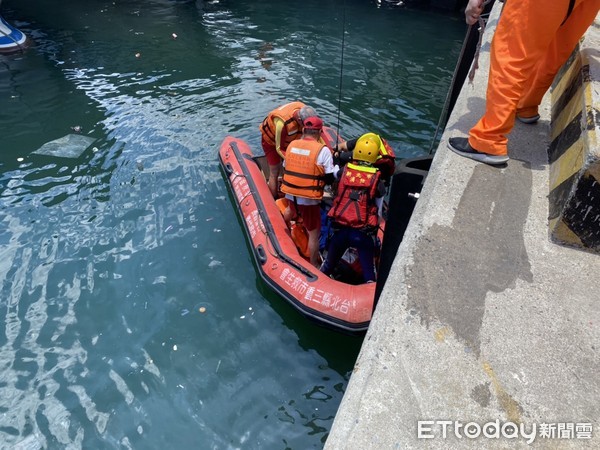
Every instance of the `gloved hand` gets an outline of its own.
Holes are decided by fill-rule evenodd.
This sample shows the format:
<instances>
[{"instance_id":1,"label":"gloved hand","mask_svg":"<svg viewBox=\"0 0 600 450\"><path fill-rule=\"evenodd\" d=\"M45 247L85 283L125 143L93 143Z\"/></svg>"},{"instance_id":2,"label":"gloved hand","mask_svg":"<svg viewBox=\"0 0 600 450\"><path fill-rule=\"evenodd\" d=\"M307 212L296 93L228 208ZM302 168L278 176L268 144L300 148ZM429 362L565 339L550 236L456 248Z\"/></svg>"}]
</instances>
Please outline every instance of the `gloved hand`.
<instances>
[{"instance_id":1,"label":"gloved hand","mask_svg":"<svg viewBox=\"0 0 600 450\"><path fill-rule=\"evenodd\" d=\"M332 156L334 165L339 165L340 161L340 152L336 150L334 152L333 150Z\"/></svg>"},{"instance_id":2,"label":"gloved hand","mask_svg":"<svg viewBox=\"0 0 600 450\"><path fill-rule=\"evenodd\" d=\"M339 153L339 157L340 165L344 165L348 163L352 158L352 152L348 151L344 151Z\"/></svg>"}]
</instances>

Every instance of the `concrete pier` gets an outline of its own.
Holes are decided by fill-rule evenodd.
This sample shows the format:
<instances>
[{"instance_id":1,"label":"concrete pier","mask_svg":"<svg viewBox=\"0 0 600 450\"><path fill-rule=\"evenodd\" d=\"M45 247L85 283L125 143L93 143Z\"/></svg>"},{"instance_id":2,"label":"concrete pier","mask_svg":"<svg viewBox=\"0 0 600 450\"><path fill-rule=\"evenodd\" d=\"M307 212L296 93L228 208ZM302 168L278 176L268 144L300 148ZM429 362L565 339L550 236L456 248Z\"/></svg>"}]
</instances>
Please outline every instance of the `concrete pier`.
<instances>
[{"instance_id":1,"label":"concrete pier","mask_svg":"<svg viewBox=\"0 0 600 450\"><path fill-rule=\"evenodd\" d=\"M326 450L425 448L600 448L600 255L556 244L549 237L550 188L555 184L547 152L554 139L551 130L551 96L547 94L541 109L541 120L535 125L517 124L509 139L509 162L506 168L495 168L454 155L446 147L449 136L463 136L483 114L489 62L489 45L503 4L496 3L486 29L474 84L465 83L441 141L425 186L393 265L326 445ZM592 49L586 56L591 68L599 67L598 19L585 36L582 47ZM599 142L586 138L596 149Z\"/></svg>"}]
</instances>

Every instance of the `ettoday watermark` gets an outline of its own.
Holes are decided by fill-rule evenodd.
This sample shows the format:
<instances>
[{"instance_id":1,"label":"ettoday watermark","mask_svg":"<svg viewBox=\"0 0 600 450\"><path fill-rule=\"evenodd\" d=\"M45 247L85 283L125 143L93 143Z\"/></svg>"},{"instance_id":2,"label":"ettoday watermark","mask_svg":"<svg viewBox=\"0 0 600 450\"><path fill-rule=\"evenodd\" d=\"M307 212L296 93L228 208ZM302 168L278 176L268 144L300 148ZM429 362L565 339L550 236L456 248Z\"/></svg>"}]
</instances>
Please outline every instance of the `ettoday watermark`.
<instances>
[{"instance_id":1,"label":"ettoday watermark","mask_svg":"<svg viewBox=\"0 0 600 450\"><path fill-rule=\"evenodd\" d=\"M552 423L533 423L529 425L508 421L504 423L498 419L482 424L475 422L465 422L449 420L420 420L417 424L417 439L433 439L438 438L445 439L451 436L461 439L476 439L481 437L491 439L524 439L528 445L532 443L538 438L547 439L592 439L593 427L591 423L576 423L572 422Z\"/></svg>"}]
</instances>

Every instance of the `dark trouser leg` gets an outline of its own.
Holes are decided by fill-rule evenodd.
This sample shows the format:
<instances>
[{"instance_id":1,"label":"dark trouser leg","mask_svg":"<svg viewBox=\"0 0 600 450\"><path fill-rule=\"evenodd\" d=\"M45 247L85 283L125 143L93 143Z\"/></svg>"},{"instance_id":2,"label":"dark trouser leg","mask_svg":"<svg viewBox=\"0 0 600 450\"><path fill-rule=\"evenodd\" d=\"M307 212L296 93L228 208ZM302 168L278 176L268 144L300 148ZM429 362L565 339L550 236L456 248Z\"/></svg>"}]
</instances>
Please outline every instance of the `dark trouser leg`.
<instances>
[{"instance_id":1,"label":"dark trouser leg","mask_svg":"<svg viewBox=\"0 0 600 450\"><path fill-rule=\"evenodd\" d=\"M374 243L372 237L358 230L352 230L352 237L350 243L351 246L357 249L362 270L363 276L365 282L376 280L374 266Z\"/></svg>"},{"instance_id":2,"label":"dark trouser leg","mask_svg":"<svg viewBox=\"0 0 600 450\"><path fill-rule=\"evenodd\" d=\"M341 258L347 247L346 242L346 229L340 229L335 231L331 239L328 249L327 257L324 263L321 268L322 272L330 276Z\"/></svg>"}]
</instances>

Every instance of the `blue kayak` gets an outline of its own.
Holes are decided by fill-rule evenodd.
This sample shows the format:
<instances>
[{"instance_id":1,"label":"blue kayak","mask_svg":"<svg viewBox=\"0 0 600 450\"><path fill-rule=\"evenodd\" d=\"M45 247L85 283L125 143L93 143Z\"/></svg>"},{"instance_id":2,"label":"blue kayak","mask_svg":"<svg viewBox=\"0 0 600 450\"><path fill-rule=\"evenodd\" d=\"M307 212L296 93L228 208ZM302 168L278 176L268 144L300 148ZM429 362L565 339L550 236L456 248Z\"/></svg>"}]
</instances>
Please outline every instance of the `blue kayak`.
<instances>
[{"instance_id":1,"label":"blue kayak","mask_svg":"<svg viewBox=\"0 0 600 450\"><path fill-rule=\"evenodd\" d=\"M24 33L11 25L0 15L0 53L8 53L25 49L27 37Z\"/></svg>"}]
</instances>

